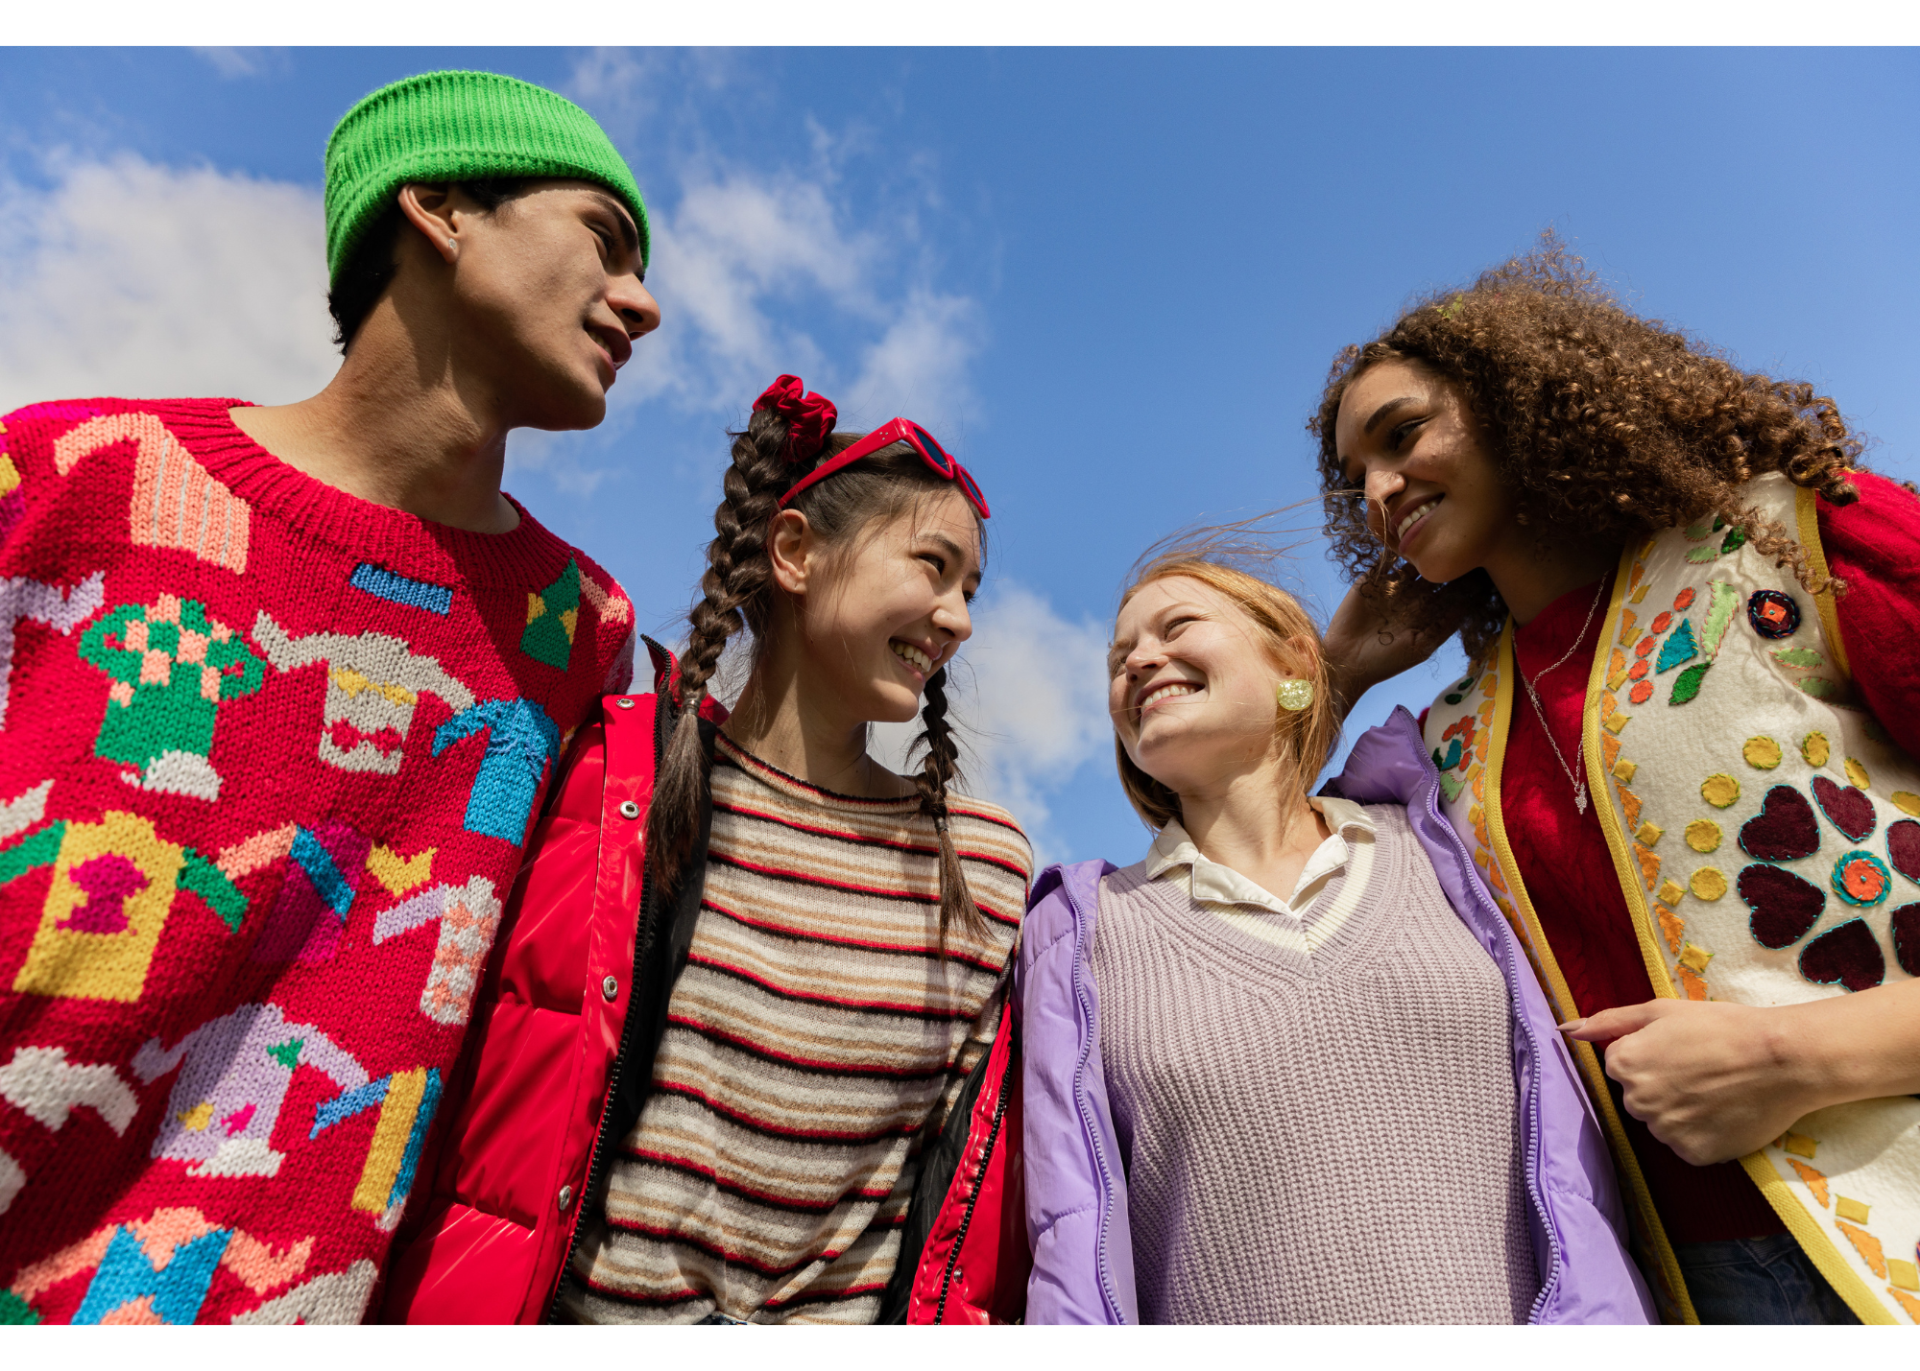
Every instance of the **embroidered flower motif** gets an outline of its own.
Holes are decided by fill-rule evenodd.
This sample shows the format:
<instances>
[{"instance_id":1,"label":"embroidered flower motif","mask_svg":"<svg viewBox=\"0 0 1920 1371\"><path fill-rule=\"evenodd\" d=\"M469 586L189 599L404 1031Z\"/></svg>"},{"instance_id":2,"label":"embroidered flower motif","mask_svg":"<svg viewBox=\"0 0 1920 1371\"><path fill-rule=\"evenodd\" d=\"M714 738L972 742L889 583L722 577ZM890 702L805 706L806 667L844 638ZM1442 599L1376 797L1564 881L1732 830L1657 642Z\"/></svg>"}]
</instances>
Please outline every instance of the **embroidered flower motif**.
<instances>
[{"instance_id":1,"label":"embroidered flower motif","mask_svg":"<svg viewBox=\"0 0 1920 1371\"><path fill-rule=\"evenodd\" d=\"M1782 639L1790 636L1800 627L1801 613L1796 602L1789 595L1773 590L1760 590L1753 593L1748 602L1748 615L1750 623L1756 633L1766 639Z\"/></svg>"},{"instance_id":2,"label":"embroidered flower motif","mask_svg":"<svg viewBox=\"0 0 1920 1371\"><path fill-rule=\"evenodd\" d=\"M1876 856L1864 850L1855 850L1843 854L1836 862L1831 879L1834 890L1847 902L1857 906L1870 907L1884 902L1891 888L1891 876L1885 864Z\"/></svg>"}]
</instances>

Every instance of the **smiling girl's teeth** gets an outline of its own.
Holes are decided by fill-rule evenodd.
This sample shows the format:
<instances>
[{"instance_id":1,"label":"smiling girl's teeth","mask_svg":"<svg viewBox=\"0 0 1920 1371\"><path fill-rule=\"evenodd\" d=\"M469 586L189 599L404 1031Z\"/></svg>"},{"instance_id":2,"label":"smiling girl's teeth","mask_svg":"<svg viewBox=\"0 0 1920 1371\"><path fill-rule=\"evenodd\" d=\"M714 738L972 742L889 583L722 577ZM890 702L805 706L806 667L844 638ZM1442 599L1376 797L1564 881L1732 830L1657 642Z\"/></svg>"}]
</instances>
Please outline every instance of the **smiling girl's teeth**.
<instances>
[{"instance_id":1,"label":"smiling girl's teeth","mask_svg":"<svg viewBox=\"0 0 1920 1371\"><path fill-rule=\"evenodd\" d=\"M1143 696L1139 703L1139 708L1143 710L1153 703L1172 697L1196 693L1200 687L1190 682L1169 682L1154 689Z\"/></svg>"},{"instance_id":2,"label":"smiling girl's teeth","mask_svg":"<svg viewBox=\"0 0 1920 1371\"><path fill-rule=\"evenodd\" d=\"M1403 539L1408 529L1427 515L1443 500L1445 496L1437 496L1420 504L1406 515L1396 528L1396 539Z\"/></svg>"},{"instance_id":3,"label":"smiling girl's teeth","mask_svg":"<svg viewBox=\"0 0 1920 1371\"><path fill-rule=\"evenodd\" d=\"M923 673L930 673L932 668L932 659L919 649L909 644L894 640L889 643L895 654Z\"/></svg>"}]
</instances>

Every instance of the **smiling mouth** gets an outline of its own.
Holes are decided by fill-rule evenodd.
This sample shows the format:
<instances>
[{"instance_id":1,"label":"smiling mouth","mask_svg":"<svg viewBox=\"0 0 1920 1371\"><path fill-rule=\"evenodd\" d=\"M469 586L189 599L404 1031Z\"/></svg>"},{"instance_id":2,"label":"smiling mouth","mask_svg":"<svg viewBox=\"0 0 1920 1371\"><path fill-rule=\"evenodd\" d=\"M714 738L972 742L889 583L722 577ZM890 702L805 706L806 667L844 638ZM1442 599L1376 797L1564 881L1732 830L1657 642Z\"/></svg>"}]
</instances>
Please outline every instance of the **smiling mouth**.
<instances>
[{"instance_id":1,"label":"smiling mouth","mask_svg":"<svg viewBox=\"0 0 1920 1371\"><path fill-rule=\"evenodd\" d=\"M632 342L622 333L587 325L583 329L608 356L616 372L621 369L631 356Z\"/></svg>"},{"instance_id":2,"label":"smiling mouth","mask_svg":"<svg viewBox=\"0 0 1920 1371\"><path fill-rule=\"evenodd\" d=\"M1395 541L1397 545L1403 545L1409 531L1424 520L1445 498L1444 494L1433 496L1417 505L1402 518L1395 530Z\"/></svg>"},{"instance_id":3,"label":"smiling mouth","mask_svg":"<svg viewBox=\"0 0 1920 1371\"><path fill-rule=\"evenodd\" d=\"M917 647L899 640L890 640L889 645L895 655L924 675L930 675L933 669L933 659Z\"/></svg>"},{"instance_id":4,"label":"smiling mouth","mask_svg":"<svg viewBox=\"0 0 1920 1371\"><path fill-rule=\"evenodd\" d=\"M1188 681L1170 681L1154 687L1143 695L1137 703L1136 709L1143 713L1152 706L1170 699L1192 695L1200 692L1203 688L1200 684Z\"/></svg>"}]
</instances>

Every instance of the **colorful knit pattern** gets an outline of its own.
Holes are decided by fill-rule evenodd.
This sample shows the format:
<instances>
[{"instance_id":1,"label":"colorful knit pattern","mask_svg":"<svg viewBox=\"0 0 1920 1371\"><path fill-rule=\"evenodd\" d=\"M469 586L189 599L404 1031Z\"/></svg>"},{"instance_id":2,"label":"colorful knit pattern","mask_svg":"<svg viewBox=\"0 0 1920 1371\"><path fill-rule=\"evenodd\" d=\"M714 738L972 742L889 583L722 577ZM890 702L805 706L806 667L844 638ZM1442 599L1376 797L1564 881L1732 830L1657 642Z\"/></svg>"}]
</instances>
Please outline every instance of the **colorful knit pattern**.
<instances>
[{"instance_id":1,"label":"colorful knit pattern","mask_svg":"<svg viewBox=\"0 0 1920 1371\"><path fill-rule=\"evenodd\" d=\"M872 1323L898 1254L923 1124L949 1104L998 1027L998 985L1013 947L1032 865L1023 833L1000 808L955 795L949 822L975 900L990 924L986 940L950 930L946 962L938 958L938 846L917 801L871 801L838 796L801 783L721 741L713 774L714 817L702 912L685 969L674 989L649 1101L611 1169L604 1214L590 1219L564 1298L571 1317L592 1322L692 1322L712 1312L755 1322Z\"/></svg>"},{"instance_id":2,"label":"colorful knit pattern","mask_svg":"<svg viewBox=\"0 0 1920 1371\"><path fill-rule=\"evenodd\" d=\"M0 1324L357 1321L415 1181L528 828L563 740L630 676L632 608L605 572L526 516L509 535L466 534L340 494L271 457L237 430L227 400L131 402L108 399L30 407L0 420ZM555 629L527 642L529 596L557 602Z\"/></svg>"}]
</instances>

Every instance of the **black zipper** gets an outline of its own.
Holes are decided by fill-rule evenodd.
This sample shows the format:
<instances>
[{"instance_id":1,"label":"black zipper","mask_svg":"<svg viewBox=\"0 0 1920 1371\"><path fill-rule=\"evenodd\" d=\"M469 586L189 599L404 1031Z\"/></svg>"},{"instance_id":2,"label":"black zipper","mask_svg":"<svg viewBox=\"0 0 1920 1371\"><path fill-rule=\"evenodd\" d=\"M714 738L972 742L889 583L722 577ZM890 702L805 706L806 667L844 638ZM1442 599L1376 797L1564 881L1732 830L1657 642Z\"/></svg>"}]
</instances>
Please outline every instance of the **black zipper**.
<instances>
[{"instance_id":1,"label":"black zipper","mask_svg":"<svg viewBox=\"0 0 1920 1371\"><path fill-rule=\"evenodd\" d=\"M650 862L643 865L639 906L640 918L629 988L628 1012L625 1020L619 1052L603 1099L602 1118L590 1158L587 1185L575 1199L576 1207L569 1243L551 1293L543 1322L554 1324L564 1283L580 1244L582 1223L587 1207L602 1181L607 1151L607 1136L611 1127L625 1067L631 1054L635 1007L640 995L643 970L654 932L654 921L648 917L652 884ZM659 726L656 718L654 744L656 774L659 762Z\"/></svg>"},{"instance_id":2,"label":"black zipper","mask_svg":"<svg viewBox=\"0 0 1920 1371\"><path fill-rule=\"evenodd\" d=\"M974 1210L981 1194L1010 1096L1009 1079L1015 1064L1014 1055L1010 1050L1008 1063L1003 1075L987 1142L982 1157L976 1182L968 1199L956 1237L945 1266L934 1324L942 1323L955 1266L966 1239Z\"/></svg>"}]
</instances>

